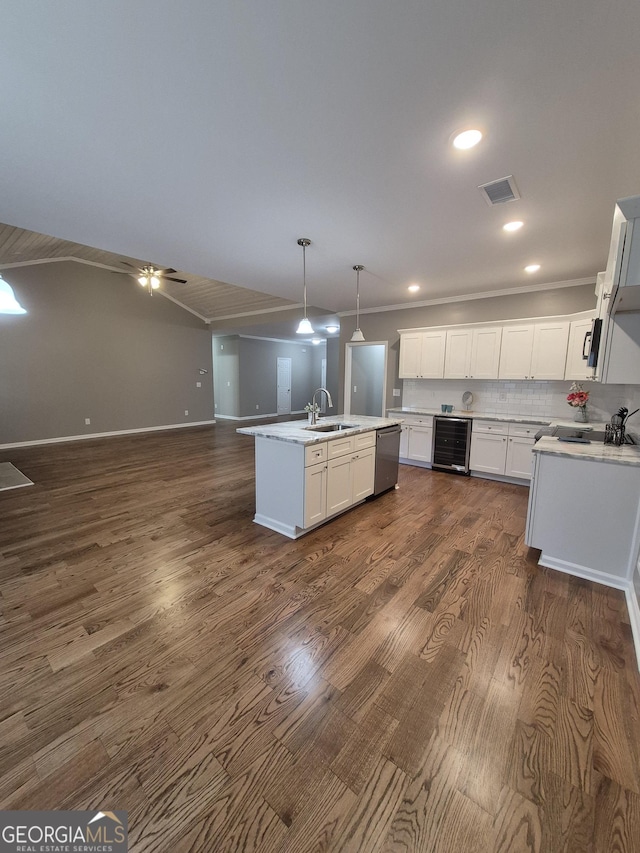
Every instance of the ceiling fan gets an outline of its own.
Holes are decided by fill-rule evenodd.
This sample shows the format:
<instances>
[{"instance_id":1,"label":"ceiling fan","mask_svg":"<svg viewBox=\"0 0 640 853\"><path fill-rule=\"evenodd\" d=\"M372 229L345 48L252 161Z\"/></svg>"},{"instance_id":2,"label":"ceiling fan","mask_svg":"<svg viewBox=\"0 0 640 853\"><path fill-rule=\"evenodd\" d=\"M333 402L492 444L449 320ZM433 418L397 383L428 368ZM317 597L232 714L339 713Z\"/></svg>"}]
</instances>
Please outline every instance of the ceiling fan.
<instances>
[{"instance_id":1,"label":"ceiling fan","mask_svg":"<svg viewBox=\"0 0 640 853\"><path fill-rule=\"evenodd\" d=\"M151 264L146 264L141 267L136 267L125 260L120 262L132 268L133 272L123 271L122 274L130 275L136 278L139 284L147 289L151 296L154 290L158 289L162 280L171 281L183 284L187 283L186 280L173 277L171 274L178 272L172 268L160 269Z\"/></svg>"}]
</instances>

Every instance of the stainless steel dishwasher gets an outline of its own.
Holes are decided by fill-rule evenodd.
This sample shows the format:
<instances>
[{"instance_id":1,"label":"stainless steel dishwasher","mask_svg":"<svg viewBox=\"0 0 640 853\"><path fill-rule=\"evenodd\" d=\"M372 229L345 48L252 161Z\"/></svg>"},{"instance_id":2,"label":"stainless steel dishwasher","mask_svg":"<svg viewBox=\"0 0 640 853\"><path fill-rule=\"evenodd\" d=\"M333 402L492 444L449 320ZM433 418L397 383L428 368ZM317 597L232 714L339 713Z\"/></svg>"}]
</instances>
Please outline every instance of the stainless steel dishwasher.
<instances>
[{"instance_id":1,"label":"stainless steel dishwasher","mask_svg":"<svg viewBox=\"0 0 640 853\"><path fill-rule=\"evenodd\" d=\"M433 458L432 467L462 474L469 474L470 437L471 433L471 419L466 418L446 417L434 416Z\"/></svg>"},{"instance_id":2,"label":"stainless steel dishwasher","mask_svg":"<svg viewBox=\"0 0 640 853\"><path fill-rule=\"evenodd\" d=\"M401 426L397 424L392 426L378 429L376 439L376 455L374 489L374 496L396 486L398 479L398 466Z\"/></svg>"}]
</instances>

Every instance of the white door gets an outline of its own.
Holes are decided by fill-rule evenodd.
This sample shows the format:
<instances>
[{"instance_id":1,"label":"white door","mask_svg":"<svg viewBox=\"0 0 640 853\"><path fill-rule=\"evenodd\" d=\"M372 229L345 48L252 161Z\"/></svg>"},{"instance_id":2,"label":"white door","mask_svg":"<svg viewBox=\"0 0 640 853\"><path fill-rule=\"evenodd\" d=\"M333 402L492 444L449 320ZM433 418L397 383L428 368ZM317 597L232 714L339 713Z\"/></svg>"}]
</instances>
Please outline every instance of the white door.
<instances>
[{"instance_id":1,"label":"white door","mask_svg":"<svg viewBox=\"0 0 640 853\"><path fill-rule=\"evenodd\" d=\"M444 373L444 378L455 379L462 379L469 378L469 370L471 351L472 334L471 330L448 330L446 336L446 351Z\"/></svg>"},{"instance_id":2,"label":"white door","mask_svg":"<svg viewBox=\"0 0 640 853\"><path fill-rule=\"evenodd\" d=\"M326 496L327 474L327 462L322 462L316 465L307 467L305 471L304 521L304 527L306 528L318 523L326 518Z\"/></svg>"},{"instance_id":3,"label":"white door","mask_svg":"<svg viewBox=\"0 0 640 853\"><path fill-rule=\"evenodd\" d=\"M438 332L430 332L422 334L421 362L419 374L421 378L443 378L444 373L445 353L447 337L447 332L443 330Z\"/></svg>"},{"instance_id":4,"label":"white door","mask_svg":"<svg viewBox=\"0 0 640 853\"><path fill-rule=\"evenodd\" d=\"M375 448L370 448L361 451L354 456L352 460L352 502L356 503L364 499L373 493L374 488L375 466Z\"/></svg>"},{"instance_id":5,"label":"white door","mask_svg":"<svg viewBox=\"0 0 640 853\"><path fill-rule=\"evenodd\" d=\"M564 378L569 334L569 322L548 322L536 324L534 336L530 378L544 380L558 380Z\"/></svg>"},{"instance_id":6,"label":"white door","mask_svg":"<svg viewBox=\"0 0 640 853\"><path fill-rule=\"evenodd\" d=\"M418 333L413 334L404 334L400 336L399 373L399 378L416 378L420 375L421 365L422 341L422 335Z\"/></svg>"},{"instance_id":7,"label":"white door","mask_svg":"<svg viewBox=\"0 0 640 853\"><path fill-rule=\"evenodd\" d=\"M291 358L287 357L277 357L277 415L291 414Z\"/></svg>"},{"instance_id":8,"label":"white door","mask_svg":"<svg viewBox=\"0 0 640 853\"><path fill-rule=\"evenodd\" d=\"M351 454L329 460L327 474L327 516L330 516L351 506L352 502L352 485Z\"/></svg>"},{"instance_id":9,"label":"white door","mask_svg":"<svg viewBox=\"0 0 640 853\"><path fill-rule=\"evenodd\" d=\"M498 375L502 331L501 327L474 330L473 335L470 370L470 378L483 379L496 379Z\"/></svg>"},{"instance_id":10,"label":"white door","mask_svg":"<svg viewBox=\"0 0 640 853\"><path fill-rule=\"evenodd\" d=\"M423 426L409 425L408 458L411 459L428 463L432 463L433 453L432 447L433 441L433 428L428 426Z\"/></svg>"},{"instance_id":11,"label":"white door","mask_svg":"<svg viewBox=\"0 0 640 853\"><path fill-rule=\"evenodd\" d=\"M507 327L503 329L499 366L499 379L530 379L534 332L534 327L532 323L531 325Z\"/></svg>"},{"instance_id":12,"label":"white door","mask_svg":"<svg viewBox=\"0 0 640 853\"><path fill-rule=\"evenodd\" d=\"M585 348L588 354L588 337L592 331L593 320L589 319L571 322L567 356L564 379L576 380L593 379L595 369L588 367L588 361L585 355Z\"/></svg>"}]
</instances>

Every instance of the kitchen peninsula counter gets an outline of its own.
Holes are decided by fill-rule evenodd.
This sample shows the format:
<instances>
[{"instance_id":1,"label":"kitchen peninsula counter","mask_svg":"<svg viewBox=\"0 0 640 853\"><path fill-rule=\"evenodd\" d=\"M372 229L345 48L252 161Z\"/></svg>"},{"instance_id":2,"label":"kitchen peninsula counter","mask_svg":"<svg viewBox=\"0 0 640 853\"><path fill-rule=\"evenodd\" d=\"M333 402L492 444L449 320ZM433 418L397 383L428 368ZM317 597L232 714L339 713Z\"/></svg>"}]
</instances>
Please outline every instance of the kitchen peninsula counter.
<instances>
[{"instance_id":1,"label":"kitchen peninsula counter","mask_svg":"<svg viewBox=\"0 0 640 853\"><path fill-rule=\"evenodd\" d=\"M333 431L314 431L314 426L302 420L237 428L238 433L255 437L256 510L253 522L293 539L297 538L360 503L373 494L376 458L376 430L400 424L402 417L343 416L320 418L315 427L340 426L344 428Z\"/></svg>"}]
</instances>

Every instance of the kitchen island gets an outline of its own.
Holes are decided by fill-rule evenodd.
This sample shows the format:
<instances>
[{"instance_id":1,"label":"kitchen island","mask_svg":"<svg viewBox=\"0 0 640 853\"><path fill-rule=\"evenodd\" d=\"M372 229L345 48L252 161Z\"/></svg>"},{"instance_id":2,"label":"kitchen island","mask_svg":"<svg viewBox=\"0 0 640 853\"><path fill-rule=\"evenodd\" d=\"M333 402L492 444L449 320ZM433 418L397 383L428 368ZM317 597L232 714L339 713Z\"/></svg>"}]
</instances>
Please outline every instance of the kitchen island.
<instances>
[{"instance_id":1,"label":"kitchen island","mask_svg":"<svg viewBox=\"0 0 640 853\"><path fill-rule=\"evenodd\" d=\"M544 436L533 447L534 461L525 537L526 545L541 550L540 565L625 590L638 657L640 661L640 611L634 586L640 546L640 449L639 445L609 446L602 443L578 444L560 441L554 436Z\"/></svg>"},{"instance_id":2,"label":"kitchen island","mask_svg":"<svg viewBox=\"0 0 640 853\"><path fill-rule=\"evenodd\" d=\"M238 433L255 437L256 510L254 522L293 539L297 538L363 501L373 493L375 472L376 430L402 423L402 417L337 416L320 419L315 426L301 420L238 428Z\"/></svg>"}]
</instances>

